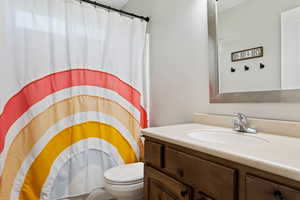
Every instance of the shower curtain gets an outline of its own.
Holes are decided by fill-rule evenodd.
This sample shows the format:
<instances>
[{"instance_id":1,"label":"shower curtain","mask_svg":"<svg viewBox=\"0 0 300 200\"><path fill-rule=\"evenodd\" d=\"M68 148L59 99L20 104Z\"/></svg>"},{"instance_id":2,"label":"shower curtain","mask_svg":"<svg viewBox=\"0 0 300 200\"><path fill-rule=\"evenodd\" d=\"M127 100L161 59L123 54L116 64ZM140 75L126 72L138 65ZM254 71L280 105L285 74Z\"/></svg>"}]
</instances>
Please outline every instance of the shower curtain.
<instances>
[{"instance_id":1,"label":"shower curtain","mask_svg":"<svg viewBox=\"0 0 300 200\"><path fill-rule=\"evenodd\" d=\"M37 199L50 200L60 199L91 192L95 188L103 187L103 173L106 169L126 163L138 162L143 157L143 144L140 138L140 128L147 128L148 88L147 49L146 22L140 20L122 16L118 13L112 12L75 0L2 0L0 8L0 119L0 200L33 200Z\"/></svg>"}]
</instances>

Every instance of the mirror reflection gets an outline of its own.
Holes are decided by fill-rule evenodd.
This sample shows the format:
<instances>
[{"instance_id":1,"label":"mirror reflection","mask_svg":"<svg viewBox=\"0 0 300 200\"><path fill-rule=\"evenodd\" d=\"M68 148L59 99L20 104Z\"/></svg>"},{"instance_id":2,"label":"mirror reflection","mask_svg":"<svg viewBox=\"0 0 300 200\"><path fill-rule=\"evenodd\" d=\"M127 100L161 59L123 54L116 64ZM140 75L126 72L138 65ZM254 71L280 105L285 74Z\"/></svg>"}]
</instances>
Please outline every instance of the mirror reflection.
<instances>
[{"instance_id":1,"label":"mirror reflection","mask_svg":"<svg viewBox=\"0 0 300 200\"><path fill-rule=\"evenodd\" d=\"M300 89L300 0L219 0L217 4L217 21L219 76L219 87L220 93L280 90Z\"/></svg>"}]
</instances>

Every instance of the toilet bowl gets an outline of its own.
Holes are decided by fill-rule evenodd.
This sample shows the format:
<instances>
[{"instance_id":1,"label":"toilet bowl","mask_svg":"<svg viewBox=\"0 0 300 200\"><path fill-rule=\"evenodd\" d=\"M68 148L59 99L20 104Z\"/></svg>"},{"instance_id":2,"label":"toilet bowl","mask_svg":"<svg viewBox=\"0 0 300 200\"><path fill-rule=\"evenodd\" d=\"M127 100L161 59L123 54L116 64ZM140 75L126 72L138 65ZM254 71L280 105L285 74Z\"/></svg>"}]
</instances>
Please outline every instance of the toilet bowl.
<instances>
[{"instance_id":1,"label":"toilet bowl","mask_svg":"<svg viewBox=\"0 0 300 200\"><path fill-rule=\"evenodd\" d=\"M112 200L114 197L105 190L103 189L105 188L98 188L94 190L88 195L88 197L84 200Z\"/></svg>"},{"instance_id":2,"label":"toilet bowl","mask_svg":"<svg viewBox=\"0 0 300 200\"><path fill-rule=\"evenodd\" d=\"M106 191L108 192L118 200L142 200L143 198L144 176L144 164L140 162L139 163L135 163L131 164L123 165L107 170L104 174L105 186L104 186Z\"/></svg>"}]
</instances>

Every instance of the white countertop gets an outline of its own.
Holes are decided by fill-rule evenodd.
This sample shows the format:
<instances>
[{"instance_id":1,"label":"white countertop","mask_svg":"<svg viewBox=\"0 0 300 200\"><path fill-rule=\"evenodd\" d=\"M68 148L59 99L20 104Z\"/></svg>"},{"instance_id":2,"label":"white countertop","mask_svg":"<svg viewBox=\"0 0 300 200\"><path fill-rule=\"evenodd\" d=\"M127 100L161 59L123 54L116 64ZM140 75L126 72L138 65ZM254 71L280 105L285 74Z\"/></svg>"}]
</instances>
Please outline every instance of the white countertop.
<instances>
[{"instance_id":1,"label":"white countertop","mask_svg":"<svg viewBox=\"0 0 300 200\"><path fill-rule=\"evenodd\" d=\"M171 143L218 157L233 161L245 165L265 171L285 177L298 181L300 181L300 138L275 135L263 133L259 133L253 136L269 141L268 142L259 144L249 145L241 142L236 144L207 142L196 140L188 136L189 133L204 130L224 130L224 132L231 130L220 127L197 124L184 124L182 125L178 125L155 128L143 129L143 135L147 136Z\"/></svg>"}]
</instances>

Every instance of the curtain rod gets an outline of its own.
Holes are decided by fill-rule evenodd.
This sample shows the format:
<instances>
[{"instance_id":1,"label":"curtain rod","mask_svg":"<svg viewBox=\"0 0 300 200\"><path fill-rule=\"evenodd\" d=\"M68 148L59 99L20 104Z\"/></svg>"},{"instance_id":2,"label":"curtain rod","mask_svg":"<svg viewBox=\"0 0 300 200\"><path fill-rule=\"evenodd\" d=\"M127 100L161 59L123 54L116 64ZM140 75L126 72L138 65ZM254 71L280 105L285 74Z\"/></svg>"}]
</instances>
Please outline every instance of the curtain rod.
<instances>
[{"instance_id":1,"label":"curtain rod","mask_svg":"<svg viewBox=\"0 0 300 200\"><path fill-rule=\"evenodd\" d=\"M133 13L128 12L114 8L111 7L100 3L95 1L87 0L79 0L80 2L84 2L97 6L110 10L117 12L118 12L125 15L130 16L144 20L149 23L150 19L149 17L140 16Z\"/></svg>"}]
</instances>

